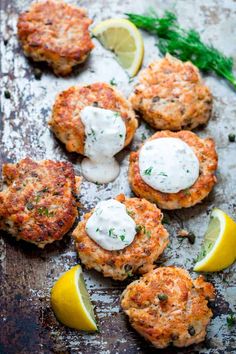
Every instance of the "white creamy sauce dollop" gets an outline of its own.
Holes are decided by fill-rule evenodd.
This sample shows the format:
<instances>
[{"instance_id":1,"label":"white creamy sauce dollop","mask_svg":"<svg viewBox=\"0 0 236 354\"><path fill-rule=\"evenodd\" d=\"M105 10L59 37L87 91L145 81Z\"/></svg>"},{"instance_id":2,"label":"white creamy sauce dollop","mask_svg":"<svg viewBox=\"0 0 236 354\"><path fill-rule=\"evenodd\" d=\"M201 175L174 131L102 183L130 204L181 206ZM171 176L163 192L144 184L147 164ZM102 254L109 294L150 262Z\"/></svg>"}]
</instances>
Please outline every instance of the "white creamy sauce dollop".
<instances>
[{"instance_id":1,"label":"white creamy sauce dollop","mask_svg":"<svg viewBox=\"0 0 236 354\"><path fill-rule=\"evenodd\" d=\"M199 176L199 161L192 148L182 140L177 138L159 138L146 142L140 150L139 161L140 174L143 181L156 190L166 193L176 193L193 185Z\"/></svg>"},{"instance_id":2,"label":"white creamy sauce dollop","mask_svg":"<svg viewBox=\"0 0 236 354\"><path fill-rule=\"evenodd\" d=\"M125 205L113 199L105 201L102 201L98 203L93 213L86 223L86 231L90 238L91 238L100 246L105 249L110 251L123 249L132 243L135 237L136 233L136 224L134 220L128 215Z\"/></svg>"},{"instance_id":3,"label":"white creamy sauce dollop","mask_svg":"<svg viewBox=\"0 0 236 354\"><path fill-rule=\"evenodd\" d=\"M81 166L83 175L90 181L100 183L107 183L115 179L119 174L120 168L118 163L113 156L121 150L124 146L126 134L126 126L122 118L119 113L114 111L90 106L88 106L82 109L80 114L82 122L85 128L85 133L86 137L85 142L85 154L87 157L82 162Z\"/></svg>"}]
</instances>

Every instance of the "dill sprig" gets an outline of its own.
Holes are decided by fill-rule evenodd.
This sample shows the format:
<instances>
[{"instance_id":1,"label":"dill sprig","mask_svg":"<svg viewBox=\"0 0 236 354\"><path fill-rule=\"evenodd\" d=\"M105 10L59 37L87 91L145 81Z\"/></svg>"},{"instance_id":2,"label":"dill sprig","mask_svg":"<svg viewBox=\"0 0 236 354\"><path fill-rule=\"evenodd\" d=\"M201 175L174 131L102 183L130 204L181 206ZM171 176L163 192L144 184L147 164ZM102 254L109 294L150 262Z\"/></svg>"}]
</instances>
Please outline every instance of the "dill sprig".
<instances>
[{"instance_id":1,"label":"dill sprig","mask_svg":"<svg viewBox=\"0 0 236 354\"><path fill-rule=\"evenodd\" d=\"M141 15L129 13L126 14L131 22L132 22L138 27L152 33L156 34L159 38L157 45L162 54L170 53L172 55L177 57L183 61L190 61L203 71L214 72L218 75L225 78L227 80L236 88L236 79L233 74L233 59L226 56L211 45L203 43L198 32L192 29L186 30L179 26L176 16L171 12L166 12L162 18L159 18L153 10L147 15Z\"/></svg>"}]
</instances>

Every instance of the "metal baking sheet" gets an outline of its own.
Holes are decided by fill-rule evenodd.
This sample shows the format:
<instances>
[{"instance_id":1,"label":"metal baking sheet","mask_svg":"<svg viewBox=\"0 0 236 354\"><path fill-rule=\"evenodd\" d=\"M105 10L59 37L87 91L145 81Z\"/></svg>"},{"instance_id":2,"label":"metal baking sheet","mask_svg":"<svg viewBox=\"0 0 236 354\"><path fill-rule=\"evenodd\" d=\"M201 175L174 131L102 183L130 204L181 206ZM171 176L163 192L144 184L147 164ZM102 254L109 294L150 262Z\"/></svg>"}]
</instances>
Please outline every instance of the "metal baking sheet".
<instances>
[{"instance_id":1,"label":"metal baking sheet","mask_svg":"<svg viewBox=\"0 0 236 354\"><path fill-rule=\"evenodd\" d=\"M125 282L117 282L104 278L94 271L84 271L87 286L99 321L100 333L88 334L71 330L58 323L50 307L50 289L60 274L75 265L78 261L70 235L42 250L1 233L0 243L1 251L1 337L0 352L5 354L16 353L98 353L105 354L126 353L130 354L153 353L158 351L140 337L131 327L119 306L119 295L130 280ZM16 38L16 25L18 13L27 8L31 1L27 0L1 0L1 85L0 162L14 162L28 155L35 159L45 159L68 160L72 162L78 175L80 175L80 157L67 151L48 129L47 123L56 94L72 85L97 81L110 82L114 77L118 88L128 97L137 79L130 82L125 72L114 59L112 54L107 51L94 39L96 46L87 62L78 69L76 73L66 78L56 77L43 66L43 75L40 81L34 78L33 69L35 65L24 57ZM215 206L221 208L230 215L235 217L236 205L236 144L228 142L228 134L236 131L236 92L223 80L210 75L204 78L214 94L214 112L211 120L205 129L196 131L201 137L214 136L219 156L218 183L207 199L201 204L189 209L164 213L170 218L169 230L171 243L159 260L157 264L183 266L194 276L193 264L200 247L211 209ZM142 12L152 5L160 14L166 9L175 11L182 25L195 28L200 31L203 38L236 59L236 2L232 0L191 0L185 1L105 0L95 1L84 0L70 2L87 8L95 23L110 17L122 17L125 12ZM221 272L207 275L207 279L213 282L217 291L217 298L213 307L214 317L208 328L206 340L202 344L183 349L168 348L161 353L236 353L235 328L230 330L227 326L226 318L230 311L235 311L236 283L235 266ZM80 201L83 207L80 211L80 217L100 200L115 196L121 192L132 196L127 179L128 156L131 150L137 149L141 145L143 135L149 136L154 132L142 121L132 144L118 155L122 165L121 175L113 183L98 186L83 180ZM145 44L145 56L143 66L160 56L155 44L155 37L143 33ZM195 245L190 245L187 240L180 241L176 236L177 231L182 228L193 231L196 235ZM4 92L7 88L11 94L11 99L4 98Z\"/></svg>"}]
</instances>

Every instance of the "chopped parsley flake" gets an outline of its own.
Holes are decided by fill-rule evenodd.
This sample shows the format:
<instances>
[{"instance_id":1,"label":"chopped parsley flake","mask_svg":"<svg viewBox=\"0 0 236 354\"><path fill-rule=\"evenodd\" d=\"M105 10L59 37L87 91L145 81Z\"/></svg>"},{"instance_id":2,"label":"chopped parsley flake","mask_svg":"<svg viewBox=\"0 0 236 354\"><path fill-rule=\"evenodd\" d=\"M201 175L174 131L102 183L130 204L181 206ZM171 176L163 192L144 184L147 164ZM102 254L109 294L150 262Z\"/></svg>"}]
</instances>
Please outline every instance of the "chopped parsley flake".
<instances>
[{"instance_id":1,"label":"chopped parsley flake","mask_svg":"<svg viewBox=\"0 0 236 354\"><path fill-rule=\"evenodd\" d=\"M88 133L88 136L92 136L93 139L96 140L96 134L94 130L92 128L90 133Z\"/></svg>"},{"instance_id":2,"label":"chopped parsley flake","mask_svg":"<svg viewBox=\"0 0 236 354\"><path fill-rule=\"evenodd\" d=\"M158 173L159 176L162 176L167 177L168 175L163 172Z\"/></svg>"},{"instance_id":3,"label":"chopped parsley flake","mask_svg":"<svg viewBox=\"0 0 236 354\"><path fill-rule=\"evenodd\" d=\"M117 82L116 84L115 78L113 78L110 80L110 84L113 86L117 86Z\"/></svg>"},{"instance_id":4,"label":"chopped parsley flake","mask_svg":"<svg viewBox=\"0 0 236 354\"><path fill-rule=\"evenodd\" d=\"M153 167L150 167L144 171L145 176L146 175L149 175L150 177Z\"/></svg>"},{"instance_id":5,"label":"chopped parsley flake","mask_svg":"<svg viewBox=\"0 0 236 354\"><path fill-rule=\"evenodd\" d=\"M54 214L54 212L49 212L48 208L44 207L39 207L37 211L39 215L43 216L43 215L48 217L52 217Z\"/></svg>"},{"instance_id":6,"label":"chopped parsley flake","mask_svg":"<svg viewBox=\"0 0 236 354\"><path fill-rule=\"evenodd\" d=\"M135 212L127 209L127 214L130 216L134 216L135 213L133 213Z\"/></svg>"},{"instance_id":7,"label":"chopped parsley flake","mask_svg":"<svg viewBox=\"0 0 236 354\"><path fill-rule=\"evenodd\" d=\"M236 319L233 313L232 313L228 315L226 319L228 328L232 328L236 323Z\"/></svg>"},{"instance_id":8,"label":"chopped parsley flake","mask_svg":"<svg viewBox=\"0 0 236 354\"><path fill-rule=\"evenodd\" d=\"M149 230L148 231L144 225L136 225L136 231L137 233L142 232L149 238L151 237L151 232Z\"/></svg>"},{"instance_id":9,"label":"chopped parsley flake","mask_svg":"<svg viewBox=\"0 0 236 354\"><path fill-rule=\"evenodd\" d=\"M122 241L126 240L125 239L125 235L120 235L121 242Z\"/></svg>"}]
</instances>

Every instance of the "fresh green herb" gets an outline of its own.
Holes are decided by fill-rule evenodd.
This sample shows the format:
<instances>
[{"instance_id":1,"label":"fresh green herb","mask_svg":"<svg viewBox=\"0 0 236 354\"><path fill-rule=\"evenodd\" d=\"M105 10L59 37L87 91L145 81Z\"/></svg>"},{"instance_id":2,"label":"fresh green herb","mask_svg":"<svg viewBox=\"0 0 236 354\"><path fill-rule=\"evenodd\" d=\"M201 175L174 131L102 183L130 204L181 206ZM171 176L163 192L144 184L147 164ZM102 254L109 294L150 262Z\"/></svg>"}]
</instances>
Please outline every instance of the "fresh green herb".
<instances>
[{"instance_id":1,"label":"fresh green herb","mask_svg":"<svg viewBox=\"0 0 236 354\"><path fill-rule=\"evenodd\" d=\"M133 211L126 209L128 215L130 216L134 216L135 215L134 211Z\"/></svg>"},{"instance_id":2,"label":"fresh green herb","mask_svg":"<svg viewBox=\"0 0 236 354\"><path fill-rule=\"evenodd\" d=\"M90 133L88 133L88 136L92 136L93 139L96 140L96 134L94 130L92 128Z\"/></svg>"},{"instance_id":3,"label":"fresh green herb","mask_svg":"<svg viewBox=\"0 0 236 354\"><path fill-rule=\"evenodd\" d=\"M142 141L146 140L146 136L143 132L141 137Z\"/></svg>"},{"instance_id":4,"label":"fresh green herb","mask_svg":"<svg viewBox=\"0 0 236 354\"><path fill-rule=\"evenodd\" d=\"M235 142L235 138L236 138L235 134L231 133L228 135L229 142Z\"/></svg>"},{"instance_id":5,"label":"fresh green herb","mask_svg":"<svg viewBox=\"0 0 236 354\"><path fill-rule=\"evenodd\" d=\"M150 167L144 171L145 176L146 175L149 175L150 177L153 167Z\"/></svg>"},{"instance_id":6,"label":"fresh green herb","mask_svg":"<svg viewBox=\"0 0 236 354\"><path fill-rule=\"evenodd\" d=\"M35 198L35 203L37 204L41 198L40 194L39 196L38 194Z\"/></svg>"},{"instance_id":7,"label":"fresh green herb","mask_svg":"<svg viewBox=\"0 0 236 354\"><path fill-rule=\"evenodd\" d=\"M98 227L96 230L96 232L99 232L100 231Z\"/></svg>"},{"instance_id":8,"label":"fresh green herb","mask_svg":"<svg viewBox=\"0 0 236 354\"><path fill-rule=\"evenodd\" d=\"M114 230L116 229L113 228L109 229L109 237L114 237L112 238L116 237L116 236L114 232Z\"/></svg>"},{"instance_id":9,"label":"fresh green herb","mask_svg":"<svg viewBox=\"0 0 236 354\"><path fill-rule=\"evenodd\" d=\"M186 196L190 196L191 194L189 188L182 190L185 195Z\"/></svg>"},{"instance_id":10,"label":"fresh green herb","mask_svg":"<svg viewBox=\"0 0 236 354\"><path fill-rule=\"evenodd\" d=\"M136 229L135 227L137 233L141 232L143 227L142 225L136 225Z\"/></svg>"},{"instance_id":11,"label":"fresh green herb","mask_svg":"<svg viewBox=\"0 0 236 354\"><path fill-rule=\"evenodd\" d=\"M114 116L117 118L118 117L120 117L120 113L118 112L114 112Z\"/></svg>"},{"instance_id":12,"label":"fresh green herb","mask_svg":"<svg viewBox=\"0 0 236 354\"><path fill-rule=\"evenodd\" d=\"M120 136L122 139L123 135L124 134L119 134L119 138Z\"/></svg>"},{"instance_id":13,"label":"fresh green herb","mask_svg":"<svg viewBox=\"0 0 236 354\"><path fill-rule=\"evenodd\" d=\"M161 301L167 301L168 299L168 295L161 293L163 294L158 294L158 299Z\"/></svg>"},{"instance_id":14,"label":"fresh green herb","mask_svg":"<svg viewBox=\"0 0 236 354\"><path fill-rule=\"evenodd\" d=\"M236 323L236 319L233 313L232 313L228 315L226 319L228 328L232 328Z\"/></svg>"},{"instance_id":15,"label":"fresh green herb","mask_svg":"<svg viewBox=\"0 0 236 354\"><path fill-rule=\"evenodd\" d=\"M125 239L125 235L120 235L121 242L122 241L126 240Z\"/></svg>"},{"instance_id":16,"label":"fresh green herb","mask_svg":"<svg viewBox=\"0 0 236 354\"><path fill-rule=\"evenodd\" d=\"M54 212L49 212L48 208L44 207L40 207L39 209L38 207L38 211L37 209L39 215L43 216L43 215L48 217L52 217L54 214Z\"/></svg>"},{"instance_id":17,"label":"fresh green herb","mask_svg":"<svg viewBox=\"0 0 236 354\"><path fill-rule=\"evenodd\" d=\"M151 231L147 230L145 226L143 225L136 225L136 231L137 233L142 232L149 238L151 237Z\"/></svg>"},{"instance_id":18,"label":"fresh green herb","mask_svg":"<svg viewBox=\"0 0 236 354\"><path fill-rule=\"evenodd\" d=\"M39 68L35 68L34 71L34 76L36 80L40 80L42 76L42 72Z\"/></svg>"},{"instance_id":19,"label":"fresh green herb","mask_svg":"<svg viewBox=\"0 0 236 354\"><path fill-rule=\"evenodd\" d=\"M110 80L110 84L113 86L117 86L117 82L116 84L115 78L113 78Z\"/></svg>"},{"instance_id":20,"label":"fresh green herb","mask_svg":"<svg viewBox=\"0 0 236 354\"><path fill-rule=\"evenodd\" d=\"M169 176L163 172L159 172L161 173L158 173L158 175L166 177Z\"/></svg>"},{"instance_id":21,"label":"fresh green herb","mask_svg":"<svg viewBox=\"0 0 236 354\"><path fill-rule=\"evenodd\" d=\"M4 95L6 99L10 99L11 98L11 94L9 90L6 90L4 93Z\"/></svg>"},{"instance_id":22,"label":"fresh green herb","mask_svg":"<svg viewBox=\"0 0 236 354\"><path fill-rule=\"evenodd\" d=\"M223 77L227 80L236 88L236 79L233 74L233 59L226 56L211 45L203 43L198 32L192 29L186 30L180 27L177 21L177 17L171 12L166 12L162 18L158 17L154 10L151 10L150 14L146 15L141 15L130 13L126 14L131 22L132 22L138 27L155 34L160 38L157 45L160 50L163 54L169 53L184 61L190 60L194 64L200 69L208 72L211 71Z\"/></svg>"}]
</instances>

